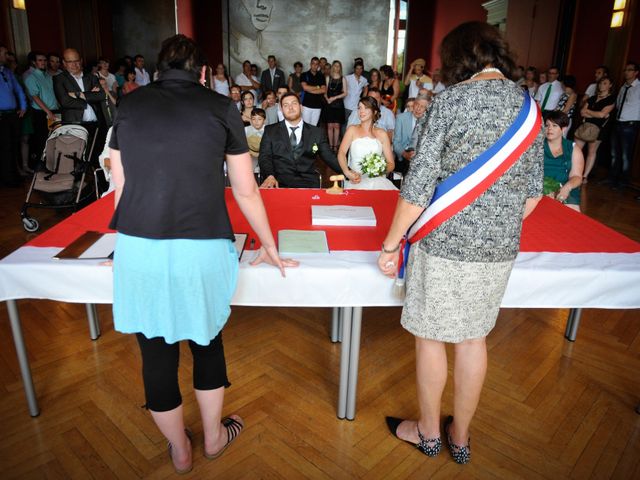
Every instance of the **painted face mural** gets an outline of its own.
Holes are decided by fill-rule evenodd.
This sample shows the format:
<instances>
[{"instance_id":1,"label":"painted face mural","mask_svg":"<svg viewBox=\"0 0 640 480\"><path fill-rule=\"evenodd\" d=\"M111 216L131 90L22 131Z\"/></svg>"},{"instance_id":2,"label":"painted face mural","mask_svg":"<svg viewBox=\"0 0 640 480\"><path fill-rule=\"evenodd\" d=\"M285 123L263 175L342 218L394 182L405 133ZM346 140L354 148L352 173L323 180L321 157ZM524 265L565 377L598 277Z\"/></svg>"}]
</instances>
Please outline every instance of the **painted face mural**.
<instances>
[{"instance_id":1,"label":"painted face mural","mask_svg":"<svg viewBox=\"0 0 640 480\"><path fill-rule=\"evenodd\" d=\"M250 15L253 26L259 31L263 31L268 25L270 23L273 6L273 0L241 0Z\"/></svg>"}]
</instances>

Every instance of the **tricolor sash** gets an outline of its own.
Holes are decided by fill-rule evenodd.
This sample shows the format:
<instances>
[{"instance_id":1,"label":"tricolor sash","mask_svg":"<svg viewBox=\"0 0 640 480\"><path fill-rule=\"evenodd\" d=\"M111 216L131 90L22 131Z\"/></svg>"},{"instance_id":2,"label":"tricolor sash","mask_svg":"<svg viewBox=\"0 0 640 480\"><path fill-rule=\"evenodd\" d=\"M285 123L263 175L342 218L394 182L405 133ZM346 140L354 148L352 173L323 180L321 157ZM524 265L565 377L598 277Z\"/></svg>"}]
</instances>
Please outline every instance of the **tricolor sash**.
<instances>
[{"instance_id":1,"label":"tricolor sash","mask_svg":"<svg viewBox=\"0 0 640 480\"><path fill-rule=\"evenodd\" d=\"M514 122L495 143L471 162L436 186L431 202L407 232L404 253L404 260L400 262L399 279L404 278L404 269L410 246L423 238L443 223L469 205L486 191L514 164L533 142L540 131L541 115L537 104L531 98L528 92L523 92L524 103Z\"/></svg>"}]
</instances>

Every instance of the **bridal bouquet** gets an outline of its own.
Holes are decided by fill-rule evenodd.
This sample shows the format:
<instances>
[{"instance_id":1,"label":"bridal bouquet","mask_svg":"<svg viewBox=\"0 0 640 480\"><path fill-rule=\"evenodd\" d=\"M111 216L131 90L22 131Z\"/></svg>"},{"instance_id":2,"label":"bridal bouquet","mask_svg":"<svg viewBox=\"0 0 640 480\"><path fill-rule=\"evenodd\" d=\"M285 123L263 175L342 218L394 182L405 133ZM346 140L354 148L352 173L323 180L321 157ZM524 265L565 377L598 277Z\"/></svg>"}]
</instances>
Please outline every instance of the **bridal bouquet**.
<instances>
[{"instance_id":1,"label":"bridal bouquet","mask_svg":"<svg viewBox=\"0 0 640 480\"><path fill-rule=\"evenodd\" d=\"M387 167L386 161L384 157L377 153L369 153L363 157L359 165L362 173L366 175L371 178L381 176L385 174Z\"/></svg>"}]
</instances>

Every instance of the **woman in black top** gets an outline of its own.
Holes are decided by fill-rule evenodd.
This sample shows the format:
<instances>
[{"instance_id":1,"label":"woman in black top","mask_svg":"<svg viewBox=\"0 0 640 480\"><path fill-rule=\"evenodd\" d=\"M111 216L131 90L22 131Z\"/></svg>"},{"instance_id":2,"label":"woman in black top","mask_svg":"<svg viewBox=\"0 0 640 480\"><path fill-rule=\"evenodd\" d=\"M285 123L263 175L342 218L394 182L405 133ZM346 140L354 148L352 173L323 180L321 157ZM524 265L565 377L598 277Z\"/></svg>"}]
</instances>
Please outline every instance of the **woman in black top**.
<instances>
[{"instance_id":1,"label":"woman in black top","mask_svg":"<svg viewBox=\"0 0 640 480\"><path fill-rule=\"evenodd\" d=\"M615 97L613 94L613 85L611 79L604 77L598 82L595 95L589 98L586 105L581 109L581 114L585 121L601 128L598 137L595 141L588 142L588 150L583 177L583 184L587 182L588 176L595 164L598 149L608 131L609 121L609 116L615 107ZM576 144L581 150L586 142L576 138Z\"/></svg>"},{"instance_id":2,"label":"woman in black top","mask_svg":"<svg viewBox=\"0 0 640 480\"><path fill-rule=\"evenodd\" d=\"M255 98L252 92L247 90L241 93L241 114L243 122L245 127L250 125L251 113L255 105Z\"/></svg>"},{"instance_id":3,"label":"woman in black top","mask_svg":"<svg viewBox=\"0 0 640 480\"><path fill-rule=\"evenodd\" d=\"M380 90L383 105L390 109L395 113L397 105L397 101L400 91L400 84L398 79L397 79L392 67L388 65L384 65L380 67L380 71L382 79Z\"/></svg>"},{"instance_id":4,"label":"woman in black top","mask_svg":"<svg viewBox=\"0 0 640 480\"><path fill-rule=\"evenodd\" d=\"M340 144L340 132L341 124L345 124L345 111L343 99L347 94L347 84L346 79L342 73L342 65L340 61L335 60L330 67L331 72L326 78L326 85L325 102L322 113L323 121L327 126L328 140L331 147L336 152Z\"/></svg>"},{"instance_id":5,"label":"woman in black top","mask_svg":"<svg viewBox=\"0 0 640 480\"><path fill-rule=\"evenodd\" d=\"M205 457L216 458L244 427L241 417L234 415L221 420L224 390L228 386L221 331L229 316L229 303L234 291L238 272L238 255L232 242L234 237L225 204L223 163L227 164L234 197L262 244L254 264L266 262L279 268L284 277L284 266L295 266L295 262L279 258L253 173L241 119L232 101L199 84L198 79L204 60L196 44L182 34L164 41L158 58L159 80L122 98L110 141L112 175L116 183L115 212L110 226L118 231L114 260L114 326L119 332L136 334L142 357L146 405L158 427L168 440L170 455L177 473L187 473L192 467L191 433L185 429L178 378L179 341L187 339L193 356L193 383L203 422Z\"/></svg>"}]
</instances>

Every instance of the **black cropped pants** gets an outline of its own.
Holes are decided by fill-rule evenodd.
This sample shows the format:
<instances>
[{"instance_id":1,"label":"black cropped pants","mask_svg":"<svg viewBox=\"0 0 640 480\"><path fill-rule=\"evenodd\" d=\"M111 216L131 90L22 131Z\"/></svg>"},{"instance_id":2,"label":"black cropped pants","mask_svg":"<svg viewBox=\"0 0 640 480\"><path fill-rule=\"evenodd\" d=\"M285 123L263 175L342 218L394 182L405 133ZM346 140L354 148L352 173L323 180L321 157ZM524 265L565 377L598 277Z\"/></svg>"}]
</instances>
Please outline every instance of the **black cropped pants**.
<instances>
[{"instance_id":1,"label":"black cropped pants","mask_svg":"<svg viewBox=\"0 0 640 480\"><path fill-rule=\"evenodd\" d=\"M178 372L180 349L180 343L167 344L162 336L149 339L140 333L136 333L142 356L142 370L146 401L146 408L158 412L169 411L181 405L182 401L178 380ZM210 390L230 386L227 376L221 332L206 346L199 345L192 341L188 341L193 357L193 388L199 390Z\"/></svg>"}]
</instances>

